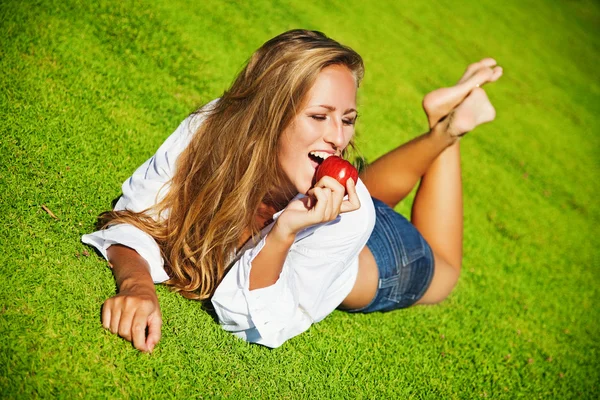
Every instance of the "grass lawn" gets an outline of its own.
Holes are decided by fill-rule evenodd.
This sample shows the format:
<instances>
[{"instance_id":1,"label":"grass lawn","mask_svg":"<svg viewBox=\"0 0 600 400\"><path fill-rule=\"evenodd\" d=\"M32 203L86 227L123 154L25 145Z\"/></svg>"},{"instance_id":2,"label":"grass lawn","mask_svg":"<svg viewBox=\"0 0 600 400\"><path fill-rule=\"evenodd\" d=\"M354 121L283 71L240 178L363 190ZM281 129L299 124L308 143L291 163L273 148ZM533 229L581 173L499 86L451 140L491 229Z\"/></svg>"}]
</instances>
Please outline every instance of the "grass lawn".
<instances>
[{"instance_id":1,"label":"grass lawn","mask_svg":"<svg viewBox=\"0 0 600 400\"><path fill-rule=\"evenodd\" d=\"M94 397L107 398L218 397L251 398L595 398L600 388L600 311L599 197L600 139L597 121L600 102L600 4L593 1L347 1L310 2L256 1L190 2L182 0L138 1L1 1L0 5L0 210L5 222L0 229L0 398ZM104 300L116 293L112 275L104 260L80 242L80 236L93 230L95 219L120 192L120 185L196 107L220 95L252 52L273 35L295 27L315 28L356 49L366 60L366 77L359 94L358 144L369 161L427 129L419 101L430 90L455 83L467 64L486 56L495 56L506 72L500 82L485 87L498 112L497 120L462 139L465 206L465 254L461 281L452 296L441 305L380 314L354 315L337 312L276 350L248 344L223 331L199 305L158 286L164 322L162 340L152 355L138 353L129 343L101 329L99 310ZM408 215L410 198L397 208Z\"/></svg>"}]
</instances>

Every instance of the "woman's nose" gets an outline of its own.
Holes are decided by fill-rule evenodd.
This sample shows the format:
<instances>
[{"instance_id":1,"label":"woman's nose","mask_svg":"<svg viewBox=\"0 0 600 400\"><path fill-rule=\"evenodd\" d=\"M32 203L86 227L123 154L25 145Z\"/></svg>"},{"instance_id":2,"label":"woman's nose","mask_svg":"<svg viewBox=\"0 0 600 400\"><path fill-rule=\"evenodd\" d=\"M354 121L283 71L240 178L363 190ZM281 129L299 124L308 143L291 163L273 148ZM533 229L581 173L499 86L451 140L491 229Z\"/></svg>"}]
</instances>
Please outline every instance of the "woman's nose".
<instances>
[{"instance_id":1,"label":"woman's nose","mask_svg":"<svg viewBox=\"0 0 600 400\"><path fill-rule=\"evenodd\" d=\"M347 144L345 143L344 126L341 121L336 121L338 122L332 120L331 124L329 124L327 131L324 137L325 141L331 144L337 149L342 149Z\"/></svg>"}]
</instances>

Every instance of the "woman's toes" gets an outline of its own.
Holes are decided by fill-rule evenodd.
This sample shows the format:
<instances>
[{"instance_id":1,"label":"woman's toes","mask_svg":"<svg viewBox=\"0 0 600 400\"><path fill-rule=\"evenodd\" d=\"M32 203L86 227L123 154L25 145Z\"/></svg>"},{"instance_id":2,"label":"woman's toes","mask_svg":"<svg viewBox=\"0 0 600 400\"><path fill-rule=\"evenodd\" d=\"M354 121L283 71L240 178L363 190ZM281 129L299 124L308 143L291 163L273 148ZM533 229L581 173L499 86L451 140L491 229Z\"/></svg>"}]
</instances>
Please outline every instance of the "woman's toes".
<instances>
[{"instance_id":1,"label":"woman's toes","mask_svg":"<svg viewBox=\"0 0 600 400\"><path fill-rule=\"evenodd\" d=\"M491 82L494 76L494 70L488 67L483 67L471 75L471 77L463 82L456 86L463 86L465 91L469 92L474 88L479 87L483 85L488 82Z\"/></svg>"},{"instance_id":2,"label":"woman's toes","mask_svg":"<svg viewBox=\"0 0 600 400\"><path fill-rule=\"evenodd\" d=\"M486 83L490 82L493 76L493 69L489 68L490 67L486 67L477 72L475 76L476 86L481 86Z\"/></svg>"},{"instance_id":3,"label":"woman's toes","mask_svg":"<svg viewBox=\"0 0 600 400\"><path fill-rule=\"evenodd\" d=\"M495 59L491 58L485 58L481 60L480 63L482 67L487 67L491 68L497 65L497 63Z\"/></svg>"},{"instance_id":4,"label":"woman's toes","mask_svg":"<svg viewBox=\"0 0 600 400\"><path fill-rule=\"evenodd\" d=\"M496 60L492 58L485 58L481 60L468 66L465 72L461 78L458 82L458 84L462 84L471 79L478 74L480 70L485 69L490 69L496 66L497 64Z\"/></svg>"},{"instance_id":5,"label":"woman's toes","mask_svg":"<svg viewBox=\"0 0 600 400\"><path fill-rule=\"evenodd\" d=\"M491 79L490 77L490 82L494 82L498 80L503 74L503 69L501 66L497 66L493 68L493 73Z\"/></svg>"}]
</instances>

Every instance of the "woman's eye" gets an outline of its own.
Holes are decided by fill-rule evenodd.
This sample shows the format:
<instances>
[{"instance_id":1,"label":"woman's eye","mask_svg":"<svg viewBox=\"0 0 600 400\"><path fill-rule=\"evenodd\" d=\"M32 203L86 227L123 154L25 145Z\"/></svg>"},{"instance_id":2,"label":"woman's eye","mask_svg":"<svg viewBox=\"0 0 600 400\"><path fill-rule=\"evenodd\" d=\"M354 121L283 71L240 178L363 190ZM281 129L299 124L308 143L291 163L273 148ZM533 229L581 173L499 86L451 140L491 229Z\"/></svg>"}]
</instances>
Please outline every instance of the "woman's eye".
<instances>
[{"instance_id":1,"label":"woman's eye","mask_svg":"<svg viewBox=\"0 0 600 400\"><path fill-rule=\"evenodd\" d=\"M344 119L343 122L346 125L351 126L355 125L355 119Z\"/></svg>"},{"instance_id":2,"label":"woman's eye","mask_svg":"<svg viewBox=\"0 0 600 400\"><path fill-rule=\"evenodd\" d=\"M311 118L313 118L313 119L318 121L322 121L326 120L326 116L320 115L312 115Z\"/></svg>"}]
</instances>

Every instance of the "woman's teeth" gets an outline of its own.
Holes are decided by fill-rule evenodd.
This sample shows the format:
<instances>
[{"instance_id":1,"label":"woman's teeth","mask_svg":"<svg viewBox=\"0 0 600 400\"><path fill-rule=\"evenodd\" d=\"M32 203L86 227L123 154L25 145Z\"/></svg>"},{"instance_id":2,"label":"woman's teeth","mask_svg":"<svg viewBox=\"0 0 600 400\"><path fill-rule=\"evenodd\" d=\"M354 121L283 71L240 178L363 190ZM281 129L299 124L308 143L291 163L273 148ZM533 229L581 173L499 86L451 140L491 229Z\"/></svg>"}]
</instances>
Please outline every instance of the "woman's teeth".
<instances>
[{"instance_id":1,"label":"woman's teeth","mask_svg":"<svg viewBox=\"0 0 600 400\"><path fill-rule=\"evenodd\" d=\"M321 160L322 161L328 158L331 154L326 152L320 151L311 151L309 154Z\"/></svg>"}]
</instances>

